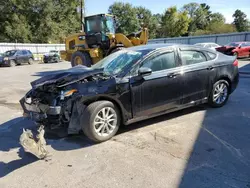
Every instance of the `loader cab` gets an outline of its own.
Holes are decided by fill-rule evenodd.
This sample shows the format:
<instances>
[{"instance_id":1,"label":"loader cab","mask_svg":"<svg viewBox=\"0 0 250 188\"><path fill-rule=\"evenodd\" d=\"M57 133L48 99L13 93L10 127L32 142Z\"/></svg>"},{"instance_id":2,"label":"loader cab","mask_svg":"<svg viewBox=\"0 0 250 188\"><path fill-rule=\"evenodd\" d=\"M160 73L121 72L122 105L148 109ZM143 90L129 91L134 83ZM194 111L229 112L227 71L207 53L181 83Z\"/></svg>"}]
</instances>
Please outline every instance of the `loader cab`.
<instances>
[{"instance_id":1,"label":"loader cab","mask_svg":"<svg viewBox=\"0 0 250 188\"><path fill-rule=\"evenodd\" d=\"M86 41L88 45L90 48L99 46L104 49L109 49L110 45L110 40L109 36L113 34L115 34L115 21L114 16L106 14L100 14L96 15L87 17L86 16L84 21L85 23L84 28L86 36Z\"/></svg>"}]
</instances>

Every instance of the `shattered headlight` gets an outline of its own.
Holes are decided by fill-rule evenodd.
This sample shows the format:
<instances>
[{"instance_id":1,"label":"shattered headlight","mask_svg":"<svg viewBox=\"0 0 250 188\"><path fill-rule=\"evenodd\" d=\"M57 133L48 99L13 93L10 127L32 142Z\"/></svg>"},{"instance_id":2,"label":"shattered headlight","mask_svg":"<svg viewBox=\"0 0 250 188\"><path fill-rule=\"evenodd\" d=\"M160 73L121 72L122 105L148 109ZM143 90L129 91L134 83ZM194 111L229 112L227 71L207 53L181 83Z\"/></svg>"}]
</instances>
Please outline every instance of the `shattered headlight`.
<instances>
[{"instance_id":1,"label":"shattered headlight","mask_svg":"<svg viewBox=\"0 0 250 188\"><path fill-rule=\"evenodd\" d=\"M75 89L70 89L72 90L61 91L60 99L63 100L64 100L65 97L69 97L70 96L74 93L78 91Z\"/></svg>"}]
</instances>

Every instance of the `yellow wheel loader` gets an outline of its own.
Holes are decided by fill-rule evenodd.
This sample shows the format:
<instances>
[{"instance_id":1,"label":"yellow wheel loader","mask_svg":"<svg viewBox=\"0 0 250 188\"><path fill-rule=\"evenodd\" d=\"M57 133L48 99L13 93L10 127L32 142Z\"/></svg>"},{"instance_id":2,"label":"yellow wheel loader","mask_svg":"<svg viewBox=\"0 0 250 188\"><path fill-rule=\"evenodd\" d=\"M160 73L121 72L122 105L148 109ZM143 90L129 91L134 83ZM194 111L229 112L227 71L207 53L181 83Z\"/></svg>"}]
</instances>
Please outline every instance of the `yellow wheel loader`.
<instances>
[{"instance_id":1,"label":"yellow wheel loader","mask_svg":"<svg viewBox=\"0 0 250 188\"><path fill-rule=\"evenodd\" d=\"M134 46L147 44L148 40L148 32L147 28L143 28L140 32L130 34L126 36L123 34L115 32L116 25L114 16L107 14L97 14L99 15L89 16L84 18L84 32L80 33L73 34L67 37L65 41L65 51L60 51L61 58L67 61L71 61L72 66L80 65L84 65L89 67L97 62L106 56L121 49Z\"/></svg>"}]
</instances>

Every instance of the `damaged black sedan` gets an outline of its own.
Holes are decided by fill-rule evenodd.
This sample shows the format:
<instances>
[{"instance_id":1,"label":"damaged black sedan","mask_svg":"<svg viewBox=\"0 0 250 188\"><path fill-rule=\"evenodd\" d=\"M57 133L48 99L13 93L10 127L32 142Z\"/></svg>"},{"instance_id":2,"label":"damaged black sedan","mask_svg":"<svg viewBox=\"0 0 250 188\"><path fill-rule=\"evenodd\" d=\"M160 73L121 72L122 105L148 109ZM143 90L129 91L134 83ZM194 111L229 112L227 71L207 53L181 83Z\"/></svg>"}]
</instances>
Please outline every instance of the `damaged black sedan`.
<instances>
[{"instance_id":1,"label":"damaged black sedan","mask_svg":"<svg viewBox=\"0 0 250 188\"><path fill-rule=\"evenodd\" d=\"M105 58L90 68L79 66L50 75L41 78L31 83L32 89L20 101L24 111L24 115L29 117L38 123L43 124L46 129L57 131L64 130L69 134L77 134L82 130L87 137L96 142L106 141L115 135L121 123L122 124L128 124L159 115L204 103L208 103L215 107L221 107L226 103L230 95L235 89L238 83L239 76L238 69L238 63L235 57L229 56L207 49L193 46L179 45L156 44L130 48L119 51Z\"/></svg>"}]
</instances>

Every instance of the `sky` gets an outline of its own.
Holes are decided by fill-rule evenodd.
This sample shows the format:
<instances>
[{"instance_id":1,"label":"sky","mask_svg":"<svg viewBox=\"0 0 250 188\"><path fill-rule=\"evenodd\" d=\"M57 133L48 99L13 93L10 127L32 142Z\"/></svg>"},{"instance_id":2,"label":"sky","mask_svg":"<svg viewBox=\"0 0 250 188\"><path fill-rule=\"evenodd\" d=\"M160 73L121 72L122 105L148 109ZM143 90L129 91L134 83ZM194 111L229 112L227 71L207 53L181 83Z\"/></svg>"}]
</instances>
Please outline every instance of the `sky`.
<instances>
[{"instance_id":1,"label":"sky","mask_svg":"<svg viewBox=\"0 0 250 188\"><path fill-rule=\"evenodd\" d=\"M147 8L151 10L153 14L158 13L163 13L165 9L171 6L177 6L177 8L180 8L185 4L192 2L203 3L207 3L211 8L212 12L219 12L223 14L226 19L226 23L231 23L233 20L232 16L235 10L238 9L242 10L242 11L246 13L249 20L250 18L250 0L198 0L194 1L190 0L175 0L177 1L169 0L122 0L122 2L126 2L130 3L135 6L142 6ZM85 0L86 10L86 15L90 15L102 13L107 13L108 11L108 7L115 2L117 1L115 0Z\"/></svg>"}]
</instances>

